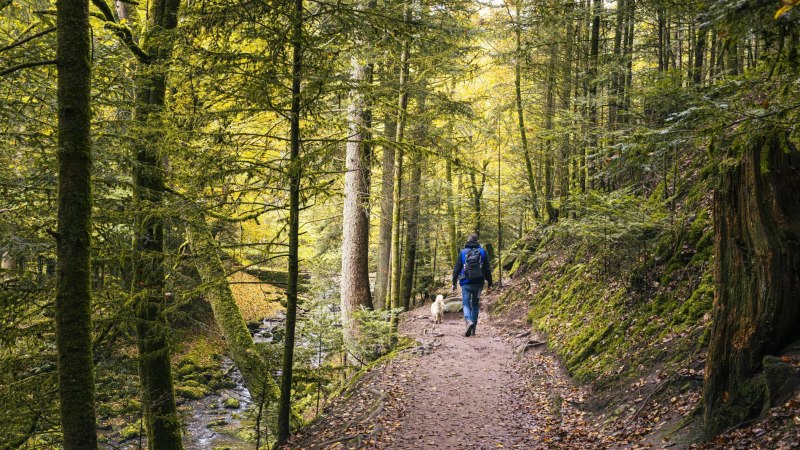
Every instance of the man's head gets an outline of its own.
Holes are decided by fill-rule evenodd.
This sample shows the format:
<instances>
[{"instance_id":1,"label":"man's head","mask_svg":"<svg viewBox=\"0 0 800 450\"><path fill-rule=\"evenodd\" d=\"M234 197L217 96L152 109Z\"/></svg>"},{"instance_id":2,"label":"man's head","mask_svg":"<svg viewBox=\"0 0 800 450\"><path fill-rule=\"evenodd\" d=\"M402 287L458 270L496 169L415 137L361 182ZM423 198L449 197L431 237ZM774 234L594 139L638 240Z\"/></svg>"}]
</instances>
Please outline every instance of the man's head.
<instances>
[{"instance_id":1,"label":"man's head","mask_svg":"<svg viewBox=\"0 0 800 450\"><path fill-rule=\"evenodd\" d=\"M478 234L476 233L472 233L468 236L467 240L467 244L477 244L478 242Z\"/></svg>"}]
</instances>

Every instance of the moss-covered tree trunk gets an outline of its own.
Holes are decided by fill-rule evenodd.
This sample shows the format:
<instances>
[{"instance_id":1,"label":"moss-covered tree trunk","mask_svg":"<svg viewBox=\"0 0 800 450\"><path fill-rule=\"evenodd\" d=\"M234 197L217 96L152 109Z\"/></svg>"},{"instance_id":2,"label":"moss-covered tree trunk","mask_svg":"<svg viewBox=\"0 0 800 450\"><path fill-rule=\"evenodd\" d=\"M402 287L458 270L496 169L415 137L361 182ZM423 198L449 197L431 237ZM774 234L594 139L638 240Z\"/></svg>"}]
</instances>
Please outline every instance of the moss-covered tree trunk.
<instances>
[{"instance_id":1,"label":"moss-covered tree trunk","mask_svg":"<svg viewBox=\"0 0 800 450\"><path fill-rule=\"evenodd\" d=\"M800 152L789 142L785 130L771 129L758 132L746 145L741 163L724 174L714 200L715 234L715 277L714 324L705 371L704 400L705 436L710 437L760 413L765 405L765 387L763 378L759 374L764 356L776 353L789 343L800 338L800 303L797 296L800 288Z\"/></svg>"},{"instance_id":2,"label":"moss-covered tree trunk","mask_svg":"<svg viewBox=\"0 0 800 450\"><path fill-rule=\"evenodd\" d=\"M134 251L133 288L136 296L137 342L139 353L139 370L145 423L149 448L155 450L181 449L181 426L176 408L170 362L170 351L168 342L169 324L166 318L167 299L165 294L166 274L164 259L164 205L165 177L161 147L163 134L158 130L161 113L165 105L166 83L166 65L171 53L174 30L177 26L178 0L155 0L149 4L147 31L143 37L143 48L152 59L138 68L135 119L139 127L140 139L137 144L134 168L134 196L137 208Z\"/></svg>"},{"instance_id":3,"label":"moss-covered tree trunk","mask_svg":"<svg viewBox=\"0 0 800 450\"><path fill-rule=\"evenodd\" d=\"M278 387L271 375L272 371L266 365L255 346L252 336L238 307L225 275L226 271L218 252L218 245L201 217L198 222L190 226L189 233L194 262L203 283L205 295L211 305L215 321L222 332L229 351L229 355L240 372L247 388L254 399L270 403L278 399Z\"/></svg>"},{"instance_id":4,"label":"moss-covered tree trunk","mask_svg":"<svg viewBox=\"0 0 800 450\"><path fill-rule=\"evenodd\" d=\"M56 316L56 337L61 421L65 450L89 450L97 448L91 326L90 237L92 201L91 186L92 161L90 131L90 88L91 82L89 12L88 0L60 0L57 4L57 55L58 63L57 100L58 122L58 214Z\"/></svg>"}]
</instances>

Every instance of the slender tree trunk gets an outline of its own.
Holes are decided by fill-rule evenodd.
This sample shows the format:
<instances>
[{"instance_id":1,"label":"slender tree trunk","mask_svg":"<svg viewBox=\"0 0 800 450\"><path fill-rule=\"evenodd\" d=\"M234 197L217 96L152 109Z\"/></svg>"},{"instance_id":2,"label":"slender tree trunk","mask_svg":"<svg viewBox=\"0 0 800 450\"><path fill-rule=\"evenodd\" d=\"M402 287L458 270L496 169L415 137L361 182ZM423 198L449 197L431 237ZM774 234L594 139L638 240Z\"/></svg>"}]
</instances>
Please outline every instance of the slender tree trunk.
<instances>
[{"instance_id":1,"label":"slender tree trunk","mask_svg":"<svg viewBox=\"0 0 800 450\"><path fill-rule=\"evenodd\" d=\"M562 91L561 100L562 128L563 126L560 154L560 165L559 175L560 185L559 189L560 199L560 216L566 217L569 207L569 167L571 148L572 121L569 118L570 114L572 90L572 73L574 33L573 12L572 3L568 3L565 10L566 21L564 63L562 66Z\"/></svg>"},{"instance_id":2,"label":"slender tree trunk","mask_svg":"<svg viewBox=\"0 0 800 450\"><path fill-rule=\"evenodd\" d=\"M403 258L404 264L400 289L403 308L409 311L411 304L412 289L416 264L418 235L420 211L420 194L422 179L423 154L419 147L423 146L428 132L427 123L425 118L426 112L426 86L420 86L420 94L417 99L418 115L418 122L413 138L417 146L412 155L412 171L410 179L406 216L406 235Z\"/></svg>"},{"instance_id":3,"label":"slender tree trunk","mask_svg":"<svg viewBox=\"0 0 800 450\"><path fill-rule=\"evenodd\" d=\"M704 60L706 47L707 33L707 28L703 25L704 15L699 17L697 27L697 35L696 40L693 71L692 76L692 81L695 85L699 85L703 83Z\"/></svg>"},{"instance_id":4,"label":"slender tree trunk","mask_svg":"<svg viewBox=\"0 0 800 450\"><path fill-rule=\"evenodd\" d=\"M378 242L378 253L375 286L373 300L373 305L376 310L380 310L388 306L386 302L389 280L392 233L394 170L394 140L397 124L392 114L388 113L384 121L384 138L386 142L382 147L382 160L381 165L382 171L380 223ZM395 71L383 69L384 81L390 79L395 75Z\"/></svg>"},{"instance_id":5,"label":"slender tree trunk","mask_svg":"<svg viewBox=\"0 0 800 450\"><path fill-rule=\"evenodd\" d=\"M554 163L552 139L549 135L553 128L553 119L555 107L556 72L557 45L553 42L550 47L545 99L546 103L545 108L545 128L548 132L548 136L545 139L545 206L548 219L548 223L555 223L558 219L558 212L553 205L553 179Z\"/></svg>"},{"instance_id":6,"label":"slender tree trunk","mask_svg":"<svg viewBox=\"0 0 800 450\"><path fill-rule=\"evenodd\" d=\"M478 183L476 171L472 170L469 174L471 185L473 206L472 208L474 217L473 222L474 226L472 230L480 236L482 227L482 196L484 191L486 180L486 172L488 167L489 161L485 161L482 165L480 183Z\"/></svg>"},{"instance_id":7,"label":"slender tree trunk","mask_svg":"<svg viewBox=\"0 0 800 450\"><path fill-rule=\"evenodd\" d=\"M525 127L524 112L521 89L522 83L522 62L525 57L522 45L521 1L516 1L515 34L516 47L515 56L515 103L518 121L518 126L525 165L528 185L532 210L536 219L539 218L537 189L527 137L527 131Z\"/></svg>"},{"instance_id":8,"label":"slender tree trunk","mask_svg":"<svg viewBox=\"0 0 800 450\"><path fill-rule=\"evenodd\" d=\"M369 199L370 185L371 147L369 143L371 139L371 114L370 105L364 93L372 82L372 65L361 60L355 54L351 59L351 78L356 86L350 92L351 102L349 113L350 129L346 152L345 195L344 207L341 285L341 315L345 346L352 353L360 357L357 344L359 333L359 327L354 315L361 307L372 309L369 280Z\"/></svg>"},{"instance_id":9,"label":"slender tree trunk","mask_svg":"<svg viewBox=\"0 0 800 450\"><path fill-rule=\"evenodd\" d=\"M294 0L292 14L292 75L290 125L290 148L288 174L289 178L289 231L287 300L280 398L278 416L278 432L277 441L281 443L286 442L291 432L290 424L291 412L291 395L293 372L293 360L298 293L299 271L299 234L300 188L302 173L302 163L300 157L301 140L300 131L302 66L303 50L302 46L303 18L303 0ZM366 291L367 300L369 298L369 285L367 276ZM363 267L366 271L366 260Z\"/></svg>"},{"instance_id":10,"label":"slender tree trunk","mask_svg":"<svg viewBox=\"0 0 800 450\"><path fill-rule=\"evenodd\" d=\"M89 14L88 0L60 0L57 4L57 42L58 179L57 281L55 308L60 414L65 450L97 449L92 341L90 257L91 249L92 192L91 187L92 159L90 130L91 72Z\"/></svg>"},{"instance_id":11,"label":"slender tree trunk","mask_svg":"<svg viewBox=\"0 0 800 450\"><path fill-rule=\"evenodd\" d=\"M449 243L449 260L448 264L452 264L456 260L459 251L457 231L456 212L453 200L454 196L454 188L453 165L452 160L454 156L451 149L451 153L447 159L446 164L446 176L448 192L447 193L447 220Z\"/></svg>"},{"instance_id":12,"label":"slender tree trunk","mask_svg":"<svg viewBox=\"0 0 800 450\"><path fill-rule=\"evenodd\" d=\"M150 130L161 123L160 115L165 105L166 85L166 67L171 55L174 29L176 29L179 0L156 0L149 6L147 31L143 38L143 48L152 58L151 62L141 66L137 75L137 101L135 119L142 128L144 137L138 147L134 169L134 197L140 212L136 218L136 234L134 254L134 288L137 292L137 340L139 352L139 368L144 414L149 448L154 450L181 449L181 426L175 405L168 339L169 327L165 314L167 300L165 295L166 271L164 260L164 195L166 188L162 150L162 133Z\"/></svg>"},{"instance_id":13,"label":"slender tree trunk","mask_svg":"<svg viewBox=\"0 0 800 450\"><path fill-rule=\"evenodd\" d=\"M581 191L585 192L587 188L587 174L590 178L589 185L593 185L591 179L595 172L593 168L596 164L596 157L598 153L598 147L599 141L598 136L599 132L598 125L598 98L599 72L599 52L600 32L602 8L602 0L593 0L593 14L590 43L589 90L589 96L590 120L591 126L590 133L591 165L587 160L587 154L585 146L582 152L580 172L580 179Z\"/></svg>"},{"instance_id":14,"label":"slender tree trunk","mask_svg":"<svg viewBox=\"0 0 800 450\"><path fill-rule=\"evenodd\" d=\"M609 110L608 127L609 131L615 131L619 120L619 110L621 99L620 87L622 76L622 71L618 68L623 65L622 50L622 44L625 10L625 0L618 0L616 12L616 21L613 50L613 63L611 73L611 83L609 95Z\"/></svg>"},{"instance_id":15,"label":"slender tree trunk","mask_svg":"<svg viewBox=\"0 0 800 450\"><path fill-rule=\"evenodd\" d=\"M704 399L705 434L708 439L731 426L758 415L771 399L766 397L764 380L760 374L763 356L776 354L788 344L800 338L800 304L797 300L800 284L800 198L796 194L800 188L800 152L789 140L785 130L774 128L759 132L747 143L741 163L724 174L721 186L715 194L714 204L715 242L715 292L712 335L705 369Z\"/></svg>"},{"instance_id":16,"label":"slender tree trunk","mask_svg":"<svg viewBox=\"0 0 800 450\"><path fill-rule=\"evenodd\" d=\"M279 398L279 389L272 377L271 370L261 357L238 307L228 282L224 275L226 271L219 254L217 244L204 220L201 216L189 229L190 241L195 264L205 289L205 295L211 305L215 321L224 336L231 359L239 370L246 386L251 395L259 404L272 403Z\"/></svg>"},{"instance_id":17,"label":"slender tree trunk","mask_svg":"<svg viewBox=\"0 0 800 450\"><path fill-rule=\"evenodd\" d=\"M624 104L624 108L626 112L626 122L632 117L630 113L632 93L633 71L633 63L635 22L636 0L627 0L626 6L629 8L627 19L627 30L626 35L627 39L625 60L626 64L624 83L625 87Z\"/></svg>"},{"instance_id":18,"label":"slender tree trunk","mask_svg":"<svg viewBox=\"0 0 800 450\"><path fill-rule=\"evenodd\" d=\"M394 204L392 228L391 265L391 284L388 303L393 308L398 308L402 305L400 300L401 258L401 242L402 184L404 151L402 146L406 120L406 113L408 101L408 87L410 42L407 37L403 40L400 62L400 72L398 106L398 116L395 140L396 146L394 164L393 204ZM410 22L411 8L406 2L405 11L405 21ZM397 318L393 314L392 319L393 329L397 324Z\"/></svg>"}]
</instances>

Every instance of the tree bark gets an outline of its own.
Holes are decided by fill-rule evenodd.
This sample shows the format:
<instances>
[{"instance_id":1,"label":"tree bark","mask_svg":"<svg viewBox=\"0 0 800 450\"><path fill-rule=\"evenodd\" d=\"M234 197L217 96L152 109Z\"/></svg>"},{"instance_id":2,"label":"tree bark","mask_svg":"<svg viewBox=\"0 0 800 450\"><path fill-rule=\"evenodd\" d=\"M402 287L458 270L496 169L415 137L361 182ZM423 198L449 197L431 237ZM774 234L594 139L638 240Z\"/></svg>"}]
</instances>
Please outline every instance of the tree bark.
<instances>
[{"instance_id":1,"label":"tree bark","mask_svg":"<svg viewBox=\"0 0 800 450\"><path fill-rule=\"evenodd\" d=\"M788 140L788 133L781 129L774 128L756 133L746 145L741 163L724 174L714 199L715 292L712 335L706 364L703 400L705 437L710 438L731 426L758 415L766 405L764 380L759 375L763 356L777 353L788 344L800 338L800 303L796 300L800 288L800 198L796 194L800 188L800 151Z\"/></svg>"},{"instance_id":2,"label":"tree bark","mask_svg":"<svg viewBox=\"0 0 800 450\"><path fill-rule=\"evenodd\" d=\"M365 92L372 80L372 65L361 60L355 54L351 59L351 79L355 85L350 93L351 103L349 110L349 136L346 148L346 166L344 194L342 264L341 281L341 314L344 342L347 350L359 357L357 341L360 333L354 315L362 307L371 309L369 270L369 206L371 151L371 112L369 102L365 96Z\"/></svg>"},{"instance_id":3,"label":"tree bark","mask_svg":"<svg viewBox=\"0 0 800 450\"><path fill-rule=\"evenodd\" d=\"M57 282L55 308L60 414L65 450L97 449L92 341L90 256L91 250L92 193L91 188L92 157L90 132L91 72L89 10L88 0L60 0L57 4L57 44L58 178Z\"/></svg>"},{"instance_id":4,"label":"tree bark","mask_svg":"<svg viewBox=\"0 0 800 450\"><path fill-rule=\"evenodd\" d=\"M171 34L177 25L178 0L157 0L150 4L148 27L143 40L143 49L154 58L151 63L140 66L137 76L136 108L135 119L141 126L143 138L138 146L134 171L134 197L138 208L134 254L134 288L137 298L137 341L139 353L139 368L144 416L150 449L181 449L181 426L175 404L168 340L169 326L165 314L167 300L165 294L166 275L164 263L164 220L162 211L164 207L165 177L161 147L162 134L151 129L159 120L158 114L164 109L166 89L166 65L171 53L173 41Z\"/></svg>"}]
</instances>

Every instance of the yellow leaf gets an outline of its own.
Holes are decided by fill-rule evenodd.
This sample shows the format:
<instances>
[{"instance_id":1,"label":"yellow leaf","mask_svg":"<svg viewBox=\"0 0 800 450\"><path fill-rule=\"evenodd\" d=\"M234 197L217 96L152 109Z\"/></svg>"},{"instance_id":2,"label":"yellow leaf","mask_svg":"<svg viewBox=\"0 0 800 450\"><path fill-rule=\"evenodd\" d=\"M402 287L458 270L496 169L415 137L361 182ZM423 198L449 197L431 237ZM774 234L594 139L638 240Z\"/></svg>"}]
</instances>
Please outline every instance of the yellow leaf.
<instances>
[{"instance_id":1,"label":"yellow leaf","mask_svg":"<svg viewBox=\"0 0 800 450\"><path fill-rule=\"evenodd\" d=\"M780 8L775 14L774 19L776 19L776 20L789 11L795 6L791 4L788 5L785 5Z\"/></svg>"}]
</instances>

